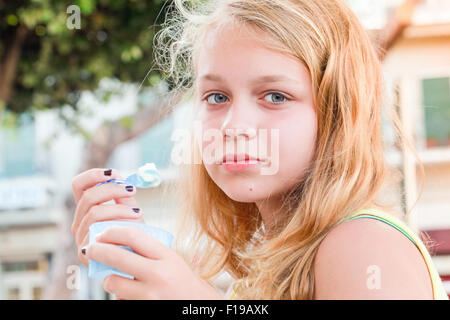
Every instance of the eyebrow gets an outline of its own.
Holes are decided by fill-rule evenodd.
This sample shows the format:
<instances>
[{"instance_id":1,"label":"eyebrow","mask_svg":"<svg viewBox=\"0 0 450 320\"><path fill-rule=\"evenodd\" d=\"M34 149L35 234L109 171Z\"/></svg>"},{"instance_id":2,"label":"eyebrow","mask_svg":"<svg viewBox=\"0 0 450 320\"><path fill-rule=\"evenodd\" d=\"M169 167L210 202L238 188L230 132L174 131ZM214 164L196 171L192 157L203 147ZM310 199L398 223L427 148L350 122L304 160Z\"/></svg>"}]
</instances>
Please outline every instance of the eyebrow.
<instances>
[{"instance_id":1,"label":"eyebrow","mask_svg":"<svg viewBox=\"0 0 450 320\"><path fill-rule=\"evenodd\" d=\"M291 78L281 75L266 75L257 78L251 81L251 84L258 84L266 82L269 83L287 81L298 83L299 82ZM202 80L207 81L222 82L226 82L223 78L218 75L210 74L206 74L199 79Z\"/></svg>"}]
</instances>

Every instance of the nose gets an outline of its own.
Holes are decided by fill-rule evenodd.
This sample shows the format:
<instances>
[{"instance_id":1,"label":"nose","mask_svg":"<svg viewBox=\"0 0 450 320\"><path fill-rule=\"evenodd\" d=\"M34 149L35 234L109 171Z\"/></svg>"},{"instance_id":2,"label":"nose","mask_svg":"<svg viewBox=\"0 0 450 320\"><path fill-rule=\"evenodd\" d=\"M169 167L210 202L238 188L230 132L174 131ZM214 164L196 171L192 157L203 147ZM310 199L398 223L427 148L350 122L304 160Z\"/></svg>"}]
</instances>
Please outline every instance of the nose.
<instances>
[{"instance_id":1,"label":"nose","mask_svg":"<svg viewBox=\"0 0 450 320\"><path fill-rule=\"evenodd\" d=\"M243 137L247 139L253 139L256 135L256 131L255 127L251 125L249 119L252 119L251 114L247 111L251 110L244 110L250 108L245 108L242 106L233 105L229 110L226 118L221 128L222 133L225 139L232 139Z\"/></svg>"},{"instance_id":2,"label":"nose","mask_svg":"<svg viewBox=\"0 0 450 320\"><path fill-rule=\"evenodd\" d=\"M233 139L243 137L247 139L249 139L253 138L256 134L256 130L253 128L245 126L241 126L239 127L228 127L221 131L225 134L223 134L226 139Z\"/></svg>"}]
</instances>

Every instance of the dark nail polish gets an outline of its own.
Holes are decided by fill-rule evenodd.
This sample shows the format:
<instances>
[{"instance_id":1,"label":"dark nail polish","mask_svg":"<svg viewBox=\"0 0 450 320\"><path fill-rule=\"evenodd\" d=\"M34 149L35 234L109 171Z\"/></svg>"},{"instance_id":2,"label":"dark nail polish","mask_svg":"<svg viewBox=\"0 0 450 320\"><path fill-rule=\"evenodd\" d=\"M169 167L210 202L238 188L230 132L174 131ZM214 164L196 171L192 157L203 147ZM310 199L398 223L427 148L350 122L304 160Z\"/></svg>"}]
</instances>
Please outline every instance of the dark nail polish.
<instances>
[{"instance_id":1,"label":"dark nail polish","mask_svg":"<svg viewBox=\"0 0 450 320\"><path fill-rule=\"evenodd\" d=\"M86 255L86 248L82 248L81 251L82 254L85 255Z\"/></svg>"},{"instance_id":2,"label":"dark nail polish","mask_svg":"<svg viewBox=\"0 0 450 320\"><path fill-rule=\"evenodd\" d=\"M134 191L133 190L133 186L129 185L127 187L126 185L126 190L130 192Z\"/></svg>"},{"instance_id":3,"label":"dark nail polish","mask_svg":"<svg viewBox=\"0 0 450 320\"><path fill-rule=\"evenodd\" d=\"M140 209L141 208L132 208L133 211L137 213L139 213Z\"/></svg>"},{"instance_id":4,"label":"dark nail polish","mask_svg":"<svg viewBox=\"0 0 450 320\"><path fill-rule=\"evenodd\" d=\"M112 169L107 169L109 170L105 170L104 173L105 176L111 176L112 172Z\"/></svg>"}]
</instances>

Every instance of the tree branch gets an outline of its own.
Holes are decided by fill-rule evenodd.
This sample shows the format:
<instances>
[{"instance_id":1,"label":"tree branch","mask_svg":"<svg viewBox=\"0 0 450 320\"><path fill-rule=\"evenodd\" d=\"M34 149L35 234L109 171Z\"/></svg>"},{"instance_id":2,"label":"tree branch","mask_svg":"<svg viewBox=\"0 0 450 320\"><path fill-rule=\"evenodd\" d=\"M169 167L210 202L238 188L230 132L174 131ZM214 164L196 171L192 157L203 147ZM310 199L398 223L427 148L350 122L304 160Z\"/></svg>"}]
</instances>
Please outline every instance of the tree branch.
<instances>
[{"instance_id":1,"label":"tree branch","mask_svg":"<svg viewBox=\"0 0 450 320\"><path fill-rule=\"evenodd\" d=\"M22 48L22 46L28 32L28 30L25 26L21 25L16 29L15 35L12 42L5 55L4 61L0 65L0 100L7 104L10 99L12 95L14 82L18 63L20 59Z\"/></svg>"}]
</instances>

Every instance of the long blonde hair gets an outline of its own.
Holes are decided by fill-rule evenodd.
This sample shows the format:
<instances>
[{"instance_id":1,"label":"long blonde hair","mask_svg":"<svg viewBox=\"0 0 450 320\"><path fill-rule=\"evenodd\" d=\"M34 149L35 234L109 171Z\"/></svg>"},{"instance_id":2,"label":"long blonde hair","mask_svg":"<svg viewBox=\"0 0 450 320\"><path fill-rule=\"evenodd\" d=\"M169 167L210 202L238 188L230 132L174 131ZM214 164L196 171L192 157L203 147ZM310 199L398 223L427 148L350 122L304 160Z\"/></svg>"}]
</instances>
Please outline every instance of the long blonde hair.
<instances>
[{"instance_id":1,"label":"long blonde hair","mask_svg":"<svg viewBox=\"0 0 450 320\"><path fill-rule=\"evenodd\" d=\"M385 164L381 131L381 112L383 93L381 65L370 39L354 14L342 0L243 0L191 1L175 0L166 17L164 27L156 35L154 44L157 63L174 85L173 89L192 93L195 76L196 56L206 34L213 29L234 22L271 35L272 42L267 45L294 56L307 66L311 75L318 121L317 143L313 160L303 180L285 196L280 218L272 232L261 232L262 221L255 203L240 203L232 200L211 180L203 164L186 165L182 177L183 204L182 231L186 232L185 238L178 234L180 242L175 245L189 262L199 258L192 267L208 281L225 269L237 280L234 285L240 299L312 299L314 295L313 261L319 245L329 231L347 216L364 207L384 207L376 202L375 197L382 185L388 168ZM198 144L192 142L192 152L199 156Z\"/></svg>"}]
</instances>

